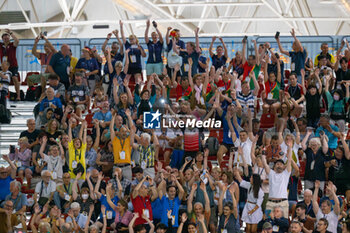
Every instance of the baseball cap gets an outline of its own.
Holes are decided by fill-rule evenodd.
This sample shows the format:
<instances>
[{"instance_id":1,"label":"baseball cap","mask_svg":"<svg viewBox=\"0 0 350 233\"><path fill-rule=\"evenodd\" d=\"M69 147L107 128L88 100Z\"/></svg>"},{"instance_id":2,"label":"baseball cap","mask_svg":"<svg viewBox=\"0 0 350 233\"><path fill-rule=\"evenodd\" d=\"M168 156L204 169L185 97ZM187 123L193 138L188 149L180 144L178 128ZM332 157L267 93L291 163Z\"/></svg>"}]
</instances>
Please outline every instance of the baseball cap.
<instances>
[{"instance_id":1,"label":"baseball cap","mask_svg":"<svg viewBox=\"0 0 350 233\"><path fill-rule=\"evenodd\" d=\"M271 223L267 222L266 221L263 225L262 229L264 230L271 229L272 229L272 227Z\"/></svg>"}]
</instances>

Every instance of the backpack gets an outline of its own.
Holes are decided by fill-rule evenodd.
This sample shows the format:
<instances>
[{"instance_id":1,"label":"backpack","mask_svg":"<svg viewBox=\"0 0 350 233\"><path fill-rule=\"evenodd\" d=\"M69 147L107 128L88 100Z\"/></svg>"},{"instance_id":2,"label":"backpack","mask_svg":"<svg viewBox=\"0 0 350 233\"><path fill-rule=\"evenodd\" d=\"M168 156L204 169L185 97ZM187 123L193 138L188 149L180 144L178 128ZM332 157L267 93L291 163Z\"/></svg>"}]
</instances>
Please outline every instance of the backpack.
<instances>
[{"instance_id":1,"label":"backpack","mask_svg":"<svg viewBox=\"0 0 350 233\"><path fill-rule=\"evenodd\" d=\"M215 137L210 137L206 140L205 147L206 148L210 149L209 150L209 156L212 156L217 155L217 152L219 148L219 142L217 138Z\"/></svg>"},{"instance_id":2,"label":"backpack","mask_svg":"<svg viewBox=\"0 0 350 233\"><path fill-rule=\"evenodd\" d=\"M15 92L13 92L9 91L10 95L10 101L16 101L17 97L17 93ZM24 94L23 90L20 90L20 98L22 102L24 99Z\"/></svg>"},{"instance_id":3,"label":"backpack","mask_svg":"<svg viewBox=\"0 0 350 233\"><path fill-rule=\"evenodd\" d=\"M30 86L32 87L28 87L25 97L25 100L28 101L35 101L39 99L41 95L42 89L41 91L41 86Z\"/></svg>"},{"instance_id":4,"label":"backpack","mask_svg":"<svg viewBox=\"0 0 350 233\"><path fill-rule=\"evenodd\" d=\"M12 119L12 116L10 110L7 109L4 105L0 104L0 123L6 124L10 124Z\"/></svg>"}]
</instances>

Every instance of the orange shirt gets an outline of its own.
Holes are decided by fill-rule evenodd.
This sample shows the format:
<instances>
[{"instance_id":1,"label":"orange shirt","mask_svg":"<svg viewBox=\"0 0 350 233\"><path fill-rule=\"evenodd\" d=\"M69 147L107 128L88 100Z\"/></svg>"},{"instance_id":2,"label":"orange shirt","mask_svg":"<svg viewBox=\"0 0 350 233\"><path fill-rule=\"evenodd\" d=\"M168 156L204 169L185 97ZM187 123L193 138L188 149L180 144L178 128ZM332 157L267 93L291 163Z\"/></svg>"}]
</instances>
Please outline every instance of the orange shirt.
<instances>
[{"instance_id":1,"label":"orange shirt","mask_svg":"<svg viewBox=\"0 0 350 233\"><path fill-rule=\"evenodd\" d=\"M112 143L113 145L114 163L115 164L121 164L125 163L130 164L131 162L131 154L132 148L130 144L130 136L123 140L116 136L113 141Z\"/></svg>"}]
</instances>

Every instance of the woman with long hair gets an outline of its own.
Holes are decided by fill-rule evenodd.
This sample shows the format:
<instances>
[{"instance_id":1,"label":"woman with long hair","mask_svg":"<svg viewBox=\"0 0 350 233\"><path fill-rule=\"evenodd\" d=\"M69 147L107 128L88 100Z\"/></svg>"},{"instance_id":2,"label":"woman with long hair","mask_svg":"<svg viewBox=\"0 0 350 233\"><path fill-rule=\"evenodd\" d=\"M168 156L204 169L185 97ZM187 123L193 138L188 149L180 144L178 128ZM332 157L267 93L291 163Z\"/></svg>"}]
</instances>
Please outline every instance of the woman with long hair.
<instances>
[{"instance_id":1,"label":"woman with long hair","mask_svg":"<svg viewBox=\"0 0 350 233\"><path fill-rule=\"evenodd\" d=\"M48 145L55 145L57 144L56 140L60 140L59 139L62 133L59 129L60 126L58 121L56 119L52 119L48 122L47 126L46 133L48 140Z\"/></svg>"},{"instance_id":2,"label":"woman with long hair","mask_svg":"<svg viewBox=\"0 0 350 233\"><path fill-rule=\"evenodd\" d=\"M237 169L234 174L236 179L239 183L240 187L244 188L248 190L248 197L246 205L244 207L241 220L247 224L245 231L249 233L253 232L257 232L257 225L262 219L263 215L261 206L263 201L264 196L264 192L261 188L261 179L259 174L253 174L250 179L250 183L242 179Z\"/></svg>"}]
</instances>

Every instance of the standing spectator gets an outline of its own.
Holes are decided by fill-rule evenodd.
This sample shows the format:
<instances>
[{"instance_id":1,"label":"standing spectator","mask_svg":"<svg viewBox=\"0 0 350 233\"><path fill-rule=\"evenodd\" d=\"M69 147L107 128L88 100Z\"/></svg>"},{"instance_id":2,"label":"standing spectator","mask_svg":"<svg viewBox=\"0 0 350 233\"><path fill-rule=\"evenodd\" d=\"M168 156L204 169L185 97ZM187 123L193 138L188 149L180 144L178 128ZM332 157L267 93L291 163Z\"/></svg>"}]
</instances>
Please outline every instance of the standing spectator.
<instances>
[{"instance_id":1,"label":"standing spectator","mask_svg":"<svg viewBox=\"0 0 350 233\"><path fill-rule=\"evenodd\" d=\"M34 74L28 77L27 79L27 83L29 87L33 86L36 83L41 83L42 92L43 92L45 87L46 87L46 82L50 74L48 68L48 66L50 63L52 56L57 53L56 49L54 47L46 37L41 33L35 40L34 43L32 50L32 54L37 58L40 60L41 70L41 74ZM45 40L44 47L43 45L45 53L41 53L37 51L37 46L40 39L44 39Z\"/></svg>"},{"instance_id":2,"label":"standing spectator","mask_svg":"<svg viewBox=\"0 0 350 233\"><path fill-rule=\"evenodd\" d=\"M317 225L322 218L326 218L329 224L326 225L328 225L327 230L328 230L333 233L337 233L338 220L338 216L340 213L340 206L338 198L335 193L335 187L333 184L327 185L327 188L332 196L335 204L333 210L332 209L332 205L330 201L331 200L325 200L321 203L321 207L320 208L317 202L320 185L320 181L316 180L315 183L315 189L313 197L313 209L317 219Z\"/></svg>"},{"instance_id":3,"label":"standing spectator","mask_svg":"<svg viewBox=\"0 0 350 233\"><path fill-rule=\"evenodd\" d=\"M117 30L115 30L113 31L107 35L106 39L102 46L102 51L105 52L106 52L106 47L108 43L109 40L111 39L112 33L115 35L118 41L119 42L113 41L111 47L111 54L115 61L121 61L122 63L124 56L124 48L122 44L122 42L119 37L119 31Z\"/></svg>"},{"instance_id":4,"label":"standing spectator","mask_svg":"<svg viewBox=\"0 0 350 233\"><path fill-rule=\"evenodd\" d=\"M199 43L199 38L198 34L199 32L199 28L196 28L194 32L195 33L196 43L191 42L187 42L186 45L186 50L182 51L180 51L180 56L181 56L183 60L181 70L182 76L188 76L188 72L191 71L192 76L192 77L196 74L198 73L198 60L201 50L200 52ZM190 67L189 58L193 59L192 60L191 70L190 71Z\"/></svg>"},{"instance_id":5,"label":"standing spectator","mask_svg":"<svg viewBox=\"0 0 350 233\"><path fill-rule=\"evenodd\" d=\"M224 195L225 197L227 191L227 187L223 185L223 189L220 195L220 197L218 203L218 213L220 216L219 221L218 232L222 232L226 231L228 233L233 233L239 231L239 229L237 229L238 213L237 203L232 191L230 190L229 189L230 194L231 192L232 202L226 202L224 205Z\"/></svg>"},{"instance_id":6,"label":"standing spectator","mask_svg":"<svg viewBox=\"0 0 350 233\"><path fill-rule=\"evenodd\" d=\"M305 69L304 67L305 65L306 53L301 43L297 37L296 37L294 29L292 29L291 34L294 39L294 41L292 47L293 51L288 51L283 48L281 44L279 36L278 38L277 36L276 40L278 44L280 52L290 57L291 57L291 71L296 73L298 83L302 84L302 73L305 73Z\"/></svg>"},{"instance_id":7,"label":"standing spectator","mask_svg":"<svg viewBox=\"0 0 350 233\"><path fill-rule=\"evenodd\" d=\"M70 47L66 44L61 45L61 50L52 56L50 62L48 66L48 70L50 73L54 73L60 77L60 82L64 84L66 89L68 89L70 85L69 72L70 74L70 64L71 60L70 55Z\"/></svg>"},{"instance_id":8,"label":"standing spectator","mask_svg":"<svg viewBox=\"0 0 350 233\"><path fill-rule=\"evenodd\" d=\"M266 205L266 210L271 210L277 206L280 206L283 216L288 216L289 211L288 196L287 188L289 181L289 179L291 172L292 148L292 142L289 141L287 145L288 146L287 159L287 163L285 166L283 160L280 159L275 162L273 171L272 171L266 161L266 155L263 156L263 162L266 172L269 176L269 199Z\"/></svg>"},{"instance_id":9,"label":"standing spectator","mask_svg":"<svg viewBox=\"0 0 350 233\"><path fill-rule=\"evenodd\" d=\"M317 87L317 84L312 84L308 85L308 90L305 95L306 103L306 114L308 122L307 125L314 128L317 128L317 125L320 118L320 102L322 91L322 83L320 79L319 78L319 70L316 70L316 72L310 76L314 76L316 78L318 85ZM303 82L301 85L304 86Z\"/></svg>"},{"instance_id":10,"label":"standing spectator","mask_svg":"<svg viewBox=\"0 0 350 233\"><path fill-rule=\"evenodd\" d=\"M163 65L162 53L163 47L163 40L162 35L158 28L157 29L157 24L154 20L152 23L156 31L151 33L152 41L150 41L148 35L150 24L150 20L148 19L146 24L145 39L145 43L147 44L148 50L148 58L146 66L146 70L147 76L149 76L154 73L158 75L162 75Z\"/></svg>"},{"instance_id":11,"label":"standing spectator","mask_svg":"<svg viewBox=\"0 0 350 233\"><path fill-rule=\"evenodd\" d=\"M323 192L326 178L325 175L325 168L326 159L325 155L328 151L328 146L325 135L322 135L321 139L319 138L312 138L309 142L308 148L306 142L311 133L308 131L302 143L302 147L306 155L306 159L305 176L304 178L305 182L305 189L310 189L314 187L314 182L319 179L320 183L320 187Z\"/></svg>"},{"instance_id":12,"label":"standing spectator","mask_svg":"<svg viewBox=\"0 0 350 233\"><path fill-rule=\"evenodd\" d=\"M171 175L171 181L176 184L174 185L168 185L166 188L166 181L163 179L161 183L159 184L158 191L159 199L161 200L162 210L161 219L161 223L165 224L167 227L168 225L167 211L171 211L172 225L173 229L175 230L179 225L179 209L185 193L183 188L181 184L179 182L174 174ZM165 194L165 189L167 192L167 196L163 195Z\"/></svg>"},{"instance_id":13,"label":"standing spectator","mask_svg":"<svg viewBox=\"0 0 350 233\"><path fill-rule=\"evenodd\" d=\"M21 100L20 95L20 79L18 71L18 64L16 56L16 53L17 47L19 43L19 39L13 33L13 32L8 29L5 29L5 33L2 34L2 38L3 42L0 42L0 53L1 63L6 62L6 61L10 63L9 66L9 70L12 74L12 79L15 86L15 88L17 96L16 100L18 101ZM10 37L12 37L14 41L10 43Z\"/></svg>"},{"instance_id":14,"label":"standing spectator","mask_svg":"<svg viewBox=\"0 0 350 233\"><path fill-rule=\"evenodd\" d=\"M325 135L327 136L328 141L328 145L329 149L333 150L337 148L338 142L338 138L342 137L341 136L341 132L339 132L339 128L334 124L333 125L330 121L330 116L327 114L322 114L320 119L319 126L316 130L315 135L317 137L321 137Z\"/></svg>"},{"instance_id":15,"label":"standing spectator","mask_svg":"<svg viewBox=\"0 0 350 233\"><path fill-rule=\"evenodd\" d=\"M85 180L86 168L85 158L86 148L87 126L87 124L85 120L82 125L83 132L82 136L82 140L79 138L74 138L74 140L73 141L72 132L72 122L70 119L69 124L68 134L69 140L69 145L68 143L69 149L69 167L71 178L75 178L78 173L81 172L82 174L81 178L83 182Z\"/></svg>"},{"instance_id":16,"label":"standing spectator","mask_svg":"<svg viewBox=\"0 0 350 233\"><path fill-rule=\"evenodd\" d=\"M93 95L95 88L97 79L96 76L97 75L99 71L99 67L97 61L92 55L91 49L88 47L84 47L82 50L82 58L79 59L78 62L75 67L76 71L79 72L83 73L85 77L84 82L89 88L90 90L90 95Z\"/></svg>"},{"instance_id":17,"label":"standing spectator","mask_svg":"<svg viewBox=\"0 0 350 233\"><path fill-rule=\"evenodd\" d=\"M225 65L228 58L228 51L225 43L221 37L219 37L220 42L221 40L222 46L220 45L217 46L216 49L217 54L214 54L212 50L213 44L217 38L215 35L212 39L212 41L209 48L209 53L212 60L212 64L215 68L216 71L218 69Z\"/></svg>"},{"instance_id":18,"label":"standing spectator","mask_svg":"<svg viewBox=\"0 0 350 233\"><path fill-rule=\"evenodd\" d=\"M240 105L244 107L243 111L246 113L247 113L249 109L251 111L251 115L254 116L254 113L255 109L254 109L256 98L257 100L256 96L258 95L260 88L255 76L255 73L250 71L249 76L253 81L254 83L254 89L253 91L251 90L248 82L247 81L243 81L241 84L242 91L241 92L237 92L237 99L240 103Z\"/></svg>"}]
</instances>

